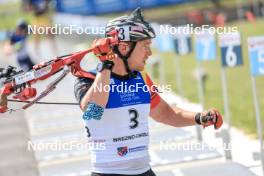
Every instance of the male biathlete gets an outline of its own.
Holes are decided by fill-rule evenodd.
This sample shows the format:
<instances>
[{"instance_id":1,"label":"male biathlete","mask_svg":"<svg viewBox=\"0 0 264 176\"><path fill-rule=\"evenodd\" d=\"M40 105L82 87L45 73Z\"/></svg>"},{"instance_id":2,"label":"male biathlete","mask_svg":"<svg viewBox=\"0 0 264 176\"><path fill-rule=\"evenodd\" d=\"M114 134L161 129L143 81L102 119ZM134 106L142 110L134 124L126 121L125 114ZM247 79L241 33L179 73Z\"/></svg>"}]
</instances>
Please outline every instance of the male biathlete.
<instances>
[{"instance_id":1,"label":"male biathlete","mask_svg":"<svg viewBox=\"0 0 264 176\"><path fill-rule=\"evenodd\" d=\"M98 65L97 70L94 74L94 79L88 78L78 78L75 85L75 95L80 104L81 109L84 111L83 117L90 143L94 144L91 150L92 176L136 175L139 176L155 176L150 166L149 147L149 133L148 118L150 117L159 122L176 127L181 127L194 125L198 124L204 127L214 125L215 129L219 129L223 123L221 114L215 109L211 109L200 113L186 111L177 107L173 107L169 105L160 97L148 74L144 70L146 61L152 53L150 47L152 38L155 38L155 32L149 23L144 19L140 9L138 8L128 16L123 16L109 21L106 27L106 37L110 37L114 31L118 31L118 44L112 47L112 53L104 53L105 39L101 39L93 41L93 47L97 47L100 54L98 57L102 62ZM120 85L128 89L120 91L116 88ZM105 61L106 55L109 55L109 59ZM105 88L107 86L111 88L110 90ZM114 52L115 58L111 57Z\"/></svg>"}]
</instances>

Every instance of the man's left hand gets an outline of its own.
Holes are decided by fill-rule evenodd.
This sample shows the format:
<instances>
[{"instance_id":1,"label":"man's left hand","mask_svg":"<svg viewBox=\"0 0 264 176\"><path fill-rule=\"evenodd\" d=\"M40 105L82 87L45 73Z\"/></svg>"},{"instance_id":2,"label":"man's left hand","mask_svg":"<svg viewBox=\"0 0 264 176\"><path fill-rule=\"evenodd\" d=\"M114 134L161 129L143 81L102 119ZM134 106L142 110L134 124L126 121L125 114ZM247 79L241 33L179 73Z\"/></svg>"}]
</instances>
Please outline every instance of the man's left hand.
<instances>
[{"instance_id":1,"label":"man's left hand","mask_svg":"<svg viewBox=\"0 0 264 176\"><path fill-rule=\"evenodd\" d=\"M214 109L210 109L201 113L197 113L195 118L197 123L202 125L204 128L209 126L214 125L215 130L216 129L218 129L222 126L223 122L223 118L221 114L220 114L218 110Z\"/></svg>"}]
</instances>

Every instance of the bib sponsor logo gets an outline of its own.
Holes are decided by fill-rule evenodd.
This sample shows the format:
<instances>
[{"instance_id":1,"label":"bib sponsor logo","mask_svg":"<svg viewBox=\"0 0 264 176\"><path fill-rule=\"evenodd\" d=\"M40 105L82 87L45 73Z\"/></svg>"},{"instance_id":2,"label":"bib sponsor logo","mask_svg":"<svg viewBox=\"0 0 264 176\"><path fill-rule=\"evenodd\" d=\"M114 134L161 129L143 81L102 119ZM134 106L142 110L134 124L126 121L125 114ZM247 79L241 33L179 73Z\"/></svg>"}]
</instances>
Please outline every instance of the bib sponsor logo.
<instances>
[{"instance_id":1,"label":"bib sponsor logo","mask_svg":"<svg viewBox=\"0 0 264 176\"><path fill-rule=\"evenodd\" d=\"M124 156L128 154L129 153L130 153L146 150L147 148L147 146L141 146L130 148L129 149L126 145L125 147L121 147L117 148L117 153L118 155L123 157Z\"/></svg>"},{"instance_id":2,"label":"bib sponsor logo","mask_svg":"<svg viewBox=\"0 0 264 176\"><path fill-rule=\"evenodd\" d=\"M117 148L117 152L119 156L125 156L128 152L128 148L126 145L125 147L121 147Z\"/></svg>"}]
</instances>

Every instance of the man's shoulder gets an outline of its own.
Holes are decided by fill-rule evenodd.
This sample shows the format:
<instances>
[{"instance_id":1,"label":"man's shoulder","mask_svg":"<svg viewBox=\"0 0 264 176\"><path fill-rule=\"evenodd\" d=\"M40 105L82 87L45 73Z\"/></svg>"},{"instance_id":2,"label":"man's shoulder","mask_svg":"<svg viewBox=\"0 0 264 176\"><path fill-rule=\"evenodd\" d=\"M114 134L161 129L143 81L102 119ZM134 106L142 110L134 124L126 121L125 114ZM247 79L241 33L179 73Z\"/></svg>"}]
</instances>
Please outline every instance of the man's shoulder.
<instances>
[{"instance_id":1,"label":"man's shoulder","mask_svg":"<svg viewBox=\"0 0 264 176\"><path fill-rule=\"evenodd\" d=\"M75 79L74 88L74 94L78 102L80 102L82 98L90 87L91 87L94 81L94 78L90 77L89 78L87 77L77 77L76 81ZM92 71L88 71L88 73L93 74L95 77L96 73L96 70L90 70Z\"/></svg>"},{"instance_id":2,"label":"man's shoulder","mask_svg":"<svg viewBox=\"0 0 264 176\"><path fill-rule=\"evenodd\" d=\"M76 82L77 83L81 83L79 82L84 83L86 83L87 81L87 83L95 81L94 80L94 78L90 77L89 78L85 77L77 77ZM97 73L96 69L92 69L94 70L90 70L87 72L93 75L95 76L93 77L95 77Z\"/></svg>"}]
</instances>

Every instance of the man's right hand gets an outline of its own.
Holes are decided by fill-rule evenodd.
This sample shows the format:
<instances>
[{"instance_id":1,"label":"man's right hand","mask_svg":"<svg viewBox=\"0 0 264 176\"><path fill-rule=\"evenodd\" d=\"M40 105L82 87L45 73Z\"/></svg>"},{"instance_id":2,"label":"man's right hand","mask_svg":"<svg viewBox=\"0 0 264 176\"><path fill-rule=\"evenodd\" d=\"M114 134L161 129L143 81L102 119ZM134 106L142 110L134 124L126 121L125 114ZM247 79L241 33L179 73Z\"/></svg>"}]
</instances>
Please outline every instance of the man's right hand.
<instances>
[{"instance_id":1,"label":"man's right hand","mask_svg":"<svg viewBox=\"0 0 264 176\"><path fill-rule=\"evenodd\" d=\"M102 62L108 60L113 60L115 57L115 55L112 50L112 45L117 44L117 40L113 38L103 38L99 39L95 39L92 44L93 52Z\"/></svg>"}]
</instances>

